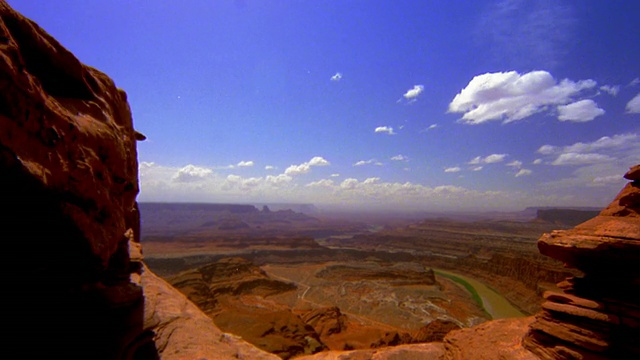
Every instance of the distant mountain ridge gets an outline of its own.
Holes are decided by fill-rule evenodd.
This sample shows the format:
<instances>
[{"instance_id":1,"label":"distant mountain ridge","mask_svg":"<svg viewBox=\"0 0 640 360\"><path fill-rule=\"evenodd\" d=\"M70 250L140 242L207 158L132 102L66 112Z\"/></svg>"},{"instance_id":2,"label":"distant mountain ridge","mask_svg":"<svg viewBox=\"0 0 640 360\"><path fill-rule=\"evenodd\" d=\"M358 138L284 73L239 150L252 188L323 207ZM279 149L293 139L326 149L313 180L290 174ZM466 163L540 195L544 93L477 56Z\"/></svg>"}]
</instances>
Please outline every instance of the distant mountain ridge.
<instances>
[{"instance_id":1,"label":"distant mountain ridge","mask_svg":"<svg viewBox=\"0 0 640 360\"><path fill-rule=\"evenodd\" d=\"M601 209L584 208L580 209L570 208L541 208L536 210L536 220L544 221L561 225L575 226L593 218L598 215Z\"/></svg>"}]
</instances>

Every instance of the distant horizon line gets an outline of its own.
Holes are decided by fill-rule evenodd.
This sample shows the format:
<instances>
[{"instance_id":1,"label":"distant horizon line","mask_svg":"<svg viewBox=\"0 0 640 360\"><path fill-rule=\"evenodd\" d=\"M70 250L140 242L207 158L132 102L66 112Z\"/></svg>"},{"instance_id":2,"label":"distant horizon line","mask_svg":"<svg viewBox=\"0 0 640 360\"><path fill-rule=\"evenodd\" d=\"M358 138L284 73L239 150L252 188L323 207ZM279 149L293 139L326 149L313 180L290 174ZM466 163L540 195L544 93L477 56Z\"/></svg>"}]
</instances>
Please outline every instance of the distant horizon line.
<instances>
[{"instance_id":1,"label":"distant horizon line","mask_svg":"<svg viewBox=\"0 0 640 360\"><path fill-rule=\"evenodd\" d=\"M243 206L294 206L296 207L311 206L319 210L323 209L332 209L330 210L340 209L350 212L399 212L398 210L368 209L355 208L351 206L339 205L338 204L332 205L328 204L318 205L311 203L279 202L217 202L205 201L201 202L195 201L148 201L138 201L138 204L170 204L193 205L220 205ZM454 210L424 210L408 209L401 212L414 213L513 213L524 212L531 209L542 210L552 209L571 210L596 211L602 210L607 206L554 206L528 206L521 210Z\"/></svg>"}]
</instances>

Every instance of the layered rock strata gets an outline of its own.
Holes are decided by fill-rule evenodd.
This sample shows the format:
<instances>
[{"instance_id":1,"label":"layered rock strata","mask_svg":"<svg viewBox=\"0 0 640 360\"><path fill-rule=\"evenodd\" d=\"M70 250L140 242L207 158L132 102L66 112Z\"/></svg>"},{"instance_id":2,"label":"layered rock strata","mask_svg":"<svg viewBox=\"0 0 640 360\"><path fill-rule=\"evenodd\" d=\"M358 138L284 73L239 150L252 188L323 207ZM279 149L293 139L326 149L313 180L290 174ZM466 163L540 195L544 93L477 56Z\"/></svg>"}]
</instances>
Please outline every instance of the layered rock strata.
<instances>
[{"instance_id":1,"label":"layered rock strata","mask_svg":"<svg viewBox=\"0 0 640 360\"><path fill-rule=\"evenodd\" d=\"M540 357L546 359L589 359L640 358L640 346L637 341L640 337L640 277L638 267L640 260L640 165L635 165L624 177L632 182L627 184L612 203L595 218L566 231L555 231L542 237L538 244L541 253L564 262L568 266L584 272L583 276L569 278L558 284L562 292L549 291L544 294L545 301L542 305L543 311L537 315L524 342L525 346Z\"/></svg>"},{"instance_id":2,"label":"layered rock strata","mask_svg":"<svg viewBox=\"0 0 640 360\"><path fill-rule=\"evenodd\" d=\"M84 65L39 26L16 12L4 1L0 1L0 182L2 245L0 278L4 288L2 303L5 310L3 352L22 358L109 359L199 358L218 359L234 358L253 359L275 358L232 336L225 335L198 309L176 290L147 270L143 263L139 247L140 225L136 198L138 191L136 141L145 137L134 130L130 110L125 92L117 88L111 79L96 69Z\"/></svg>"}]
</instances>

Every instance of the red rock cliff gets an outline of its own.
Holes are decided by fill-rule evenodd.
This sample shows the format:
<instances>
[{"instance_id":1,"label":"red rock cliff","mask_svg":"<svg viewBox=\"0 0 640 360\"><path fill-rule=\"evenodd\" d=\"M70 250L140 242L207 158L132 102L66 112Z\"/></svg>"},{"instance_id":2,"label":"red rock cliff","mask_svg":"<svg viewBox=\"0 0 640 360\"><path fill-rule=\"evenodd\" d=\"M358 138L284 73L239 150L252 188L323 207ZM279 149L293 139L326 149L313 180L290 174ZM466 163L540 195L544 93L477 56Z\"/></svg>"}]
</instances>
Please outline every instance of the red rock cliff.
<instances>
[{"instance_id":1,"label":"red rock cliff","mask_svg":"<svg viewBox=\"0 0 640 360\"><path fill-rule=\"evenodd\" d=\"M135 200L138 192L136 141L145 138L134 130L125 92L117 88L109 77L95 69L84 65L36 24L20 15L0 0L0 196L3 215L1 219L3 304L5 312L3 343L4 351L22 358L110 359L115 358L202 358L217 359L234 358L255 359L274 358L231 336L225 335L199 310L176 290L147 270L142 261L139 243L139 216Z\"/></svg>"},{"instance_id":2,"label":"red rock cliff","mask_svg":"<svg viewBox=\"0 0 640 360\"><path fill-rule=\"evenodd\" d=\"M583 276L570 278L558 284L563 292L547 292L544 296L546 300L542 305L543 311L537 315L524 342L525 346L540 357L546 359L583 359L640 358L640 290L640 272L637 267L640 262L640 165L635 165L624 177L632 181L627 184L612 203L595 218L566 231L555 231L542 237L538 244L541 253L563 261L566 265L584 272Z\"/></svg>"}]
</instances>

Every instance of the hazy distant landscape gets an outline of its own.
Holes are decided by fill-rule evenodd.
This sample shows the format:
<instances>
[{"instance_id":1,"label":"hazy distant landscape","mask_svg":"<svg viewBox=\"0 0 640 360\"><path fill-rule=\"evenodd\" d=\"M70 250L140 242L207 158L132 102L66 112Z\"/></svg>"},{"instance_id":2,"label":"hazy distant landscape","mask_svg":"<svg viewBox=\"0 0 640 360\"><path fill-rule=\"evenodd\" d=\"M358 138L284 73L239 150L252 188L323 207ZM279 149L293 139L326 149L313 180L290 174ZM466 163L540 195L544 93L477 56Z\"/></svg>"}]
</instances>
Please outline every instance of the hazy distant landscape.
<instances>
[{"instance_id":1,"label":"hazy distant landscape","mask_svg":"<svg viewBox=\"0 0 640 360\"><path fill-rule=\"evenodd\" d=\"M529 208L520 212L508 213L424 214L325 212L311 205L295 206L264 205L140 203L142 240L148 265L191 299L224 331L236 334L257 346L285 358L301 354L329 350L362 349L439 340L451 329L472 326L494 318L530 315L539 311L542 291L551 288L569 274L562 264L539 254L535 241L545 232L574 225L598 214L594 209Z\"/></svg>"}]
</instances>

